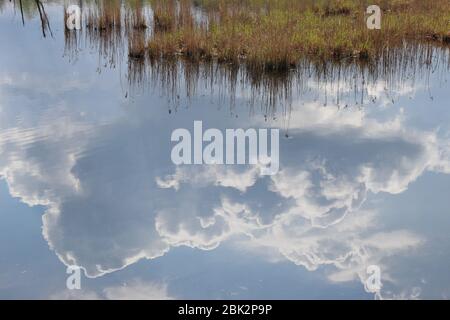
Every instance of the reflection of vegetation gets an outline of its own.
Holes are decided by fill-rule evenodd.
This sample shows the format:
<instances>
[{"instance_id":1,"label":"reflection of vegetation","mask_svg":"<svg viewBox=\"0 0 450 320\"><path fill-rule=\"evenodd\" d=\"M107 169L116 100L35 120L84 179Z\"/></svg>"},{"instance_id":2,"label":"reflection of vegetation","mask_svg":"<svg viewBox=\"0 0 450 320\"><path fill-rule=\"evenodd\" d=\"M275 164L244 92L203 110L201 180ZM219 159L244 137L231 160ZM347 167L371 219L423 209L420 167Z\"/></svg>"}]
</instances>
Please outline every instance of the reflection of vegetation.
<instances>
[{"instance_id":1,"label":"reflection of vegetation","mask_svg":"<svg viewBox=\"0 0 450 320\"><path fill-rule=\"evenodd\" d=\"M157 34L149 43L150 54L159 55L182 54L194 60L215 58L220 61L241 62L253 68L281 71L294 67L304 56L316 59L344 59L353 58L366 59L375 57L387 46L398 46L405 40L422 40L429 39L450 42L450 2L446 0L425 1L413 0L379 1L383 11L383 27L379 32L366 29L364 18L365 10L370 3L363 0L326 1L258 0L232 1L228 0L156 0L158 10L156 14L164 18L155 19L155 29L161 29L159 21L163 19L166 32ZM203 8L205 15L204 23L193 24L185 17L192 11L180 9L177 16L173 9L175 1L186 8L197 5Z\"/></svg>"},{"instance_id":2,"label":"reflection of vegetation","mask_svg":"<svg viewBox=\"0 0 450 320\"><path fill-rule=\"evenodd\" d=\"M155 32L167 32L175 30L175 21L177 12L176 11L175 1L168 1L166 4L162 1L155 1L153 6L154 10L154 28Z\"/></svg>"},{"instance_id":3,"label":"reflection of vegetation","mask_svg":"<svg viewBox=\"0 0 450 320\"><path fill-rule=\"evenodd\" d=\"M324 104L328 103L327 83L334 84L335 102L340 105L341 96L346 93L344 87L354 88L355 104L362 105L370 99L366 89L370 83L374 83L380 78L386 80L386 90L392 89L406 79L429 72L440 62L448 63L448 55L441 55L428 40L445 42L446 36L443 19L450 13L450 4L441 0L428 4L414 0L381 1L384 12L383 25L386 31L369 31L365 26L364 15L366 2L357 0L346 1L230 0L159 0L109 1L100 0L89 4L86 11L87 31L96 42L110 44L101 46L103 54L123 49L122 37L128 37L128 79L131 87L144 88L149 84L156 86L170 98L170 105L177 106L183 93L188 97L194 96L200 83L219 96L221 101L233 105L238 91L248 91L247 99L251 105L261 104L268 113L280 105L289 107L293 92L305 91L311 78L325 84ZM120 24L113 22L122 8L121 34L116 27ZM145 9L150 7L154 15L146 16ZM92 37L92 25L96 25L97 36ZM92 15L91 10L98 10L97 14ZM102 10L107 5L110 10Z\"/></svg>"},{"instance_id":4,"label":"reflection of vegetation","mask_svg":"<svg viewBox=\"0 0 450 320\"><path fill-rule=\"evenodd\" d=\"M12 0L0 0L0 8L4 8L9 3L13 3L13 4L21 13L21 15L23 18L22 22L26 19L30 19L37 15L38 13L36 5L35 0L21 0L23 1L16 0L10 1Z\"/></svg>"},{"instance_id":5,"label":"reflection of vegetation","mask_svg":"<svg viewBox=\"0 0 450 320\"><path fill-rule=\"evenodd\" d=\"M53 34L51 29L49 20L43 4L41 0L9 0L9 2L13 2L15 7L19 8L23 24L25 24L25 19L33 18L38 13L41 23L41 27L43 36L46 37L47 33ZM4 0L0 2L0 7L7 5Z\"/></svg>"},{"instance_id":6,"label":"reflection of vegetation","mask_svg":"<svg viewBox=\"0 0 450 320\"><path fill-rule=\"evenodd\" d=\"M91 45L96 48L101 56L108 58L109 65L115 65L116 61L120 58L119 55L123 53L124 48L122 24L122 4L120 0L111 0L107 1L99 1L94 5L86 7L86 15L85 19L86 23L85 30Z\"/></svg>"},{"instance_id":7,"label":"reflection of vegetation","mask_svg":"<svg viewBox=\"0 0 450 320\"><path fill-rule=\"evenodd\" d=\"M180 76L172 70L178 66L178 73L183 73L188 97L195 88L195 84L203 77L211 78L216 82L226 79L219 87L228 89L232 98L235 94L236 86L240 84L251 89L251 104L259 103L272 109L281 102L288 106L293 89L302 87L306 79L313 77L322 81L346 82L358 92L357 103L362 105L368 97L364 87L382 77L392 84L413 75L407 73L411 70L418 74L424 70L431 71L430 66L436 62L439 50L434 50L433 45L447 45L450 41L450 2L446 0L428 2L413 0L379 1L383 14L383 30L367 30L364 13L370 2L361 0L330 1L252 0L153 0L152 4L155 9L154 32L148 43L149 60L153 63L152 75L155 65L170 64L169 75L158 76L165 87L179 90L176 85L167 85L167 81ZM340 93L339 83L336 90L338 105ZM179 93L172 93L172 97L178 97ZM173 58L180 62L174 64Z\"/></svg>"},{"instance_id":8,"label":"reflection of vegetation","mask_svg":"<svg viewBox=\"0 0 450 320\"><path fill-rule=\"evenodd\" d=\"M438 64L445 63L444 69L449 67L448 44L450 40L450 2L446 0L427 1L413 0L378 1L383 11L382 30L367 30L364 15L368 0L297 0L77 0L83 12L83 27L81 31L65 31L66 53L78 52L82 38L114 67L128 49L128 80L132 87L142 89L150 84L156 85L169 96L172 106L177 104L184 89L187 98L193 96L199 83L233 105L238 90L244 92L251 105L259 104L272 111L279 105L289 106L292 94L304 90L312 79L325 85L325 105L328 100L327 84L334 84L335 102L339 105L344 86L354 88L356 104L362 105L368 100L367 85L381 79L386 80L386 91L407 79L431 73ZM23 0L24 18L39 13L38 0ZM0 9L6 1L0 0Z\"/></svg>"}]
</instances>

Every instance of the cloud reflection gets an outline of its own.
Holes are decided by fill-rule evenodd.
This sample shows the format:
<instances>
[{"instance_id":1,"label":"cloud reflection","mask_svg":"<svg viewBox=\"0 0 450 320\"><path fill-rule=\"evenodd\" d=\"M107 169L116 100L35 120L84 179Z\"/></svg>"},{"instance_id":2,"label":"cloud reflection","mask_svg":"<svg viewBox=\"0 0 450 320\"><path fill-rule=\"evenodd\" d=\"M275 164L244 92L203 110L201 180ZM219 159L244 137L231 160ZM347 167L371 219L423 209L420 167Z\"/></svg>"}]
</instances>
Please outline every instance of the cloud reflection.
<instances>
[{"instance_id":1,"label":"cloud reflection","mask_svg":"<svg viewBox=\"0 0 450 320\"><path fill-rule=\"evenodd\" d=\"M427 240L421 236L404 229L384 231L378 227L377 212L361 209L369 193L401 194L426 171L450 173L448 140L440 138L436 131L416 130L405 125L401 111L394 120L382 121L369 117L362 111L348 111L321 107L312 102L297 107L291 116L289 138L280 141L281 167L280 174L270 177L261 176L255 167L197 166L175 168L170 161L170 131L180 123L167 124L146 115L140 116L141 108L104 121L86 120L68 107L61 107L65 111L50 117L21 109L30 119L22 124L15 123L13 105L2 105L2 123L10 123L9 128L0 132L0 174L8 184L11 195L31 206L42 205L47 208L43 220L43 233L50 246L65 265L82 265L88 277L97 277L121 269L142 259L153 259L163 256L173 247L184 246L211 251L234 236L245 236L241 244L258 252L262 248L276 252L286 259L311 270L330 265L336 270L328 275L331 281L340 282L366 278L365 269L370 263L383 266L383 281L396 282L390 275L387 257L419 247ZM236 126L240 123L212 117L208 122L211 127ZM191 127L195 114L178 120L186 127ZM127 294L126 289L106 292L111 297ZM253 125L262 126L258 119L251 119Z\"/></svg>"}]
</instances>

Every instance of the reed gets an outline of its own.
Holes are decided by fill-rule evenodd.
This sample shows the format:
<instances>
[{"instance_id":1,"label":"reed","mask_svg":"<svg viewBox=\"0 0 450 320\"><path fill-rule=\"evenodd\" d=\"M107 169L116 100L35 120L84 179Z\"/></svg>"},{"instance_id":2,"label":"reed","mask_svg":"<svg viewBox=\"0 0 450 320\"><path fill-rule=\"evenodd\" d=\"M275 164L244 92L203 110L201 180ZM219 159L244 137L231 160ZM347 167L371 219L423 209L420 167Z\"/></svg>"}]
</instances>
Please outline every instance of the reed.
<instances>
[{"instance_id":1,"label":"reed","mask_svg":"<svg viewBox=\"0 0 450 320\"><path fill-rule=\"evenodd\" d=\"M161 12L165 12L165 19L169 21L161 34L155 33L148 45L151 55L184 55L190 59L197 60L216 58L219 62L229 62L244 63L250 68L271 71L284 71L295 67L302 57L321 60L357 59L361 60L376 59L384 48L400 46L406 41L432 41L446 44L450 42L450 2L446 0L427 1L409 0L379 1L383 13L382 30L367 30L365 19L365 11L370 2L361 0L321 1L256 0L232 1L218 0L183 0L184 11L182 15L173 9L173 0L159 3L155 12L155 21L160 21ZM192 11L185 8L202 8L204 15L203 23L193 23ZM161 26L155 26L155 30L162 30Z\"/></svg>"},{"instance_id":2,"label":"reed","mask_svg":"<svg viewBox=\"0 0 450 320\"><path fill-rule=\"evenodd\" d=\"M154 31L155 33L160 32L170 32L175 30L176 24L176 0L158 0L153 2L153 8L154 14L153 21Z\"/></svg>"}]
</instances>

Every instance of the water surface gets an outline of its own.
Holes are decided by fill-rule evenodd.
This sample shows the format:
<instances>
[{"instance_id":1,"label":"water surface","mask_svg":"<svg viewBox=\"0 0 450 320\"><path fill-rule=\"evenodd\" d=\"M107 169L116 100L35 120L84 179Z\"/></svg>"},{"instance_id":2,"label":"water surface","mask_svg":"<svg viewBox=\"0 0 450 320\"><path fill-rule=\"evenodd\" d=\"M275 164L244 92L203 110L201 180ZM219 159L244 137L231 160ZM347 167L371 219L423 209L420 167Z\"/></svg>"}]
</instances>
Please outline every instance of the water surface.
<instances>
[{"instance_id":1,"label":"water surface","mask_svg":"<svg viewBox=\"0 0 450 320\"><path fill-rule=\"evenodd\" d=\"M18 14L6 6L0 18L0 84L0 298L160 298L205 299L423 298L447 298L450 294L450 130L448 49L416 47L417 59L392 60L377 73L358 66L330 66L322 73L307 61L291 77L256 79L243 71L207 65L195 66L181 62L146 62L129 60L126 51L99 52L97 46L86 38L74 47L67 44L61 4L47 5L53 36L43 37L38 17L27 20L24 27ZM206 128L279 128L281 167L277 176L261 176L257 167L248 166L174 166L170 159L172 131L180 127L192 130L195 120L201 120ZM66 290L67 265L80 265L84 270L81 291ZM382 289L374 294L364 286L369 265L378 265L382 272ZM411 55L406 47L394 57Z\"/></svg>"}]
</instances>

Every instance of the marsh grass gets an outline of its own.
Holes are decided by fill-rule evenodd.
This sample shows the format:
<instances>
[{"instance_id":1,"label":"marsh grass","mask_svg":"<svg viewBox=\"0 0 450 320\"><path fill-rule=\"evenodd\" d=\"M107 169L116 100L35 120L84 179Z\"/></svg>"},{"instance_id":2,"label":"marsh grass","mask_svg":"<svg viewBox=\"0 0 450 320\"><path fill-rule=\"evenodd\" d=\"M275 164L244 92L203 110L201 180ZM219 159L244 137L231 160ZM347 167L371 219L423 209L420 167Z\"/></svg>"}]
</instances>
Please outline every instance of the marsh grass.
<instances>
[{"instance_id":1,"label":"marsh grass","mask_svg":"<svg viewBox=\"0 0 450 320\"><path fill-rule=\"evenodd\" d=\"M106 59L108 64L111 66L115 66L118 60L119 61L124 49L124 43L122 13L122 2L119 0L99 0L95 6L87 6L84 20L87 39L91 46L97 50L101 59Z\"/></svg>"},{"instance_id":2,"label":"marsh grass","mask_svg":"<svg viewBox=\"0 0 450 320\"><path fill-rule=\"evenodd\" d=\"M218 105L228 105L232 111L235 107L237 98L246 103L250 110L260 109L269 121L278 111L288 115L292 107L292 102L310 91L312 87L320 89L321 96L316 98L324 107L332 105L342 108L355 107L360 108L372 103L376 103L377 97L371 96L369 88L383 86L382 96L395 103L397 93L407 88L418 79L428 81L431 74L439 74L438 78L445 79L450 69L450 53L447 47L437 46L431 43L415 44L405 44L400 47L386 47L374 60L336 60L325 61L313 60L306 57L297 62L296 67L286 72L268 72L258 69L252 69L236 63L219 63L214 60L204 60L197 62L186 56L147 57L148 61L143 71L148 77L148 82L139 84L141 88L151 86L162 95L168 97L168 103L171 108L178 108L182 102L180 97L195 98L198 91L210 90L210 95Z\"/></svg>"},{"instance_id":3,"label":"marsh grass","mask_svg":"<svg viewBox=\"0 0 450 320\"><path fill-rule=\"evenodd\" d=\"M145 58L146 52L146 47L145 34L141 32L132 32L130 36L129 34L128 41L128 54L131 59L139 59L141 60Z\"/></svg>"},{"instance_id":4,"label":"marsh grass","mask_svg":"<svg viewBox=\"0 0 450 320\"><path fill-rule=\"evenodd\" d=\"M287 115L294 99L309 92L313 83L320 93L323 106L333 104L346 109L350 104L349 95L353 95L353 106L362 107L375 99L367 89L372 85L384 87L384 94L395 100L395 92L416 79L428 79L433 72L447 74L450 67L449 25L450 21L450 2L442 0L430 1L408 0L377 0L383 11L382 30L368 30L365 25L365 9L370 3L360 0L172 0L78 0L83 12L81 31L65 31L65 53L74 56L82 49L82 43L99 54L99 71L103 67L116 67L116 63L128 62L127 76L130 93L153 88L159 95L167 97L170 111L179 107L184 98L195 99L198 93L210 89L211 104L229 105L232 113L238 99L245 102L251 111L259 107L269 120L280 109ZM22 0L23 19L39 16L47 3L59 1L48 0L43 6L36 6L36 0ZM4 9L6 5L10 1L0 0L0 7ZM44 25L48 25L48 19L43 19Z\"/></svg>"},{"instance_id":5,"label":"marsh grass","mask_svg":"<svg viewBox=\"0 0 450 320\"><path fill-rule=\"evenodd\" d=\"M217 94L222 102L234 107L237 91L249 89L247 100L250 107L260 105L267 114L281 106L287 111L292 101L292 93L301 91L306 87L305 83L314 79L319 83L340 83L331 96L325 89L324 105L328 104L334 93L334 101L338 106L344 93L339 87L350 86L354 88L354 103L361 106L370 101L366 86L380 79L386 79L386 91L394 90L407 80L411 81L417 76L429 74L438 61L448 70L448 54L447 33L450 28L450 3L439 0L432 3L412 0L379 1L383 13L383 30L367 30L365 11L370 2L354 0L330 1L246 0L203 0L152 0L152 7L154 11L153 28L146 47L145 64L133 69L130 75L130 85L137 79L140 87L144 87L142 78L148 79L168 96L172 106L176 106L183 92L187 98L195 97L198 85L210 88L212 94ZM444 52L438 58L436 52ZM202 14L195 17L196 10Z\"/></svg>"},{"instance_id":6,"label":"marsh grass","mask_svg":"<svg viewBox=\"0 0 450 320\"><path fill-rule=\"evenodd\" d=\"M174 31L176 27L176 18L177 14L176 9L176 0L158 0L153 2L153 6L152 6L154 14L153 19L153 27L155 33L162 32L167 32Z\"/></svg>"},{"instance_id":7,"label":"marsh grass","mask_svg":"<svg viewBox=\"0 0 450 320\"><path fill-rule=\"evenodd\" d=\"M183 23L189 13L186 9L183 15L173 12L173 1L159 2L157 11L171 17L170 28L165 28L164 32L157 34L150 40L149 49L152 55L158 54L163 56L182 54L194 60L210 59L214 58L221 62L245 63L250 69L263 69L267 71L282 72L295 67L301 58L328 60L356 59L365 60L376 58L386 46L392 47L402 45L404 41L432 41L444 43L449 42L450 30L450 2L446 0L427 1L407 0L381 1L383 13L382 30L367 30L365 19L365 11L369 3L365 1L353 0L329 1L289 1L277 0L217 1L183 0L185 7L201 6L205 14L205 23L197 25L192 23Z\"/></svg>"},{"instance_id":8,"label":"marsh grass","mask_svg":"<svg viewBox=\"0 0 450 320\"><path fill-rule=\"evenodd\" d=\"M131 30L131 29L139 31L143 31L147 30L148 26L147 18L145 12L145 8L141 5L137 4L133 4L128 7L126 11L124 19L124 23L126 24L126 30Z\"/></svg>"},{"instance_id":9,"label":"marsh grass","mask_svg":"<svg viewBox=\"0 0 450 320\"><path fill-rule=\"evenodd\" d=\"M147 35L146 31L148 27L146 17L144 13L144 9L140 6L137 5L128 10L124 18L126 26L125 31L127 33L128 43L128 54L131 59L137 60L141 60L145 58L146 52L146 35Z\"/></svg>"},{"instance_id":10,"label":"marsh grass","mask_svg":"<svg viewBox=\"0 0 450 320\"><path fill-rule=\"evenodd\" d=\"M417 77L426 79L436 69L449 70L449 50L448 39L450 3L440 0L429 2L410 0L378 1L383 11L382 30L367 30L365 23L366 2L357 0L326 1L256 0L158 0L138 1L102 0L92 4L85 12L85 33L103 55L108 55L111 61L116 61L128 45L128 79L130 90L144 90L150 87L156 88L161 95L167 96L171 109L176 108L184 95L189 99L196 96L199 87L211 90L211 96L217 97L220 104L228 104L233 108L239 95L252 109L258 104L269 117L278 108L289 110L293 96L306 91L312 81L323 87L324 106L332 101L340 107L343 95L349 95L342 87L353 88L355 105L362 106L372 100L367 90L368 85L383 79L386 92L393 92L408 81L413 81Z\"/></svg>"}]
</instances>

